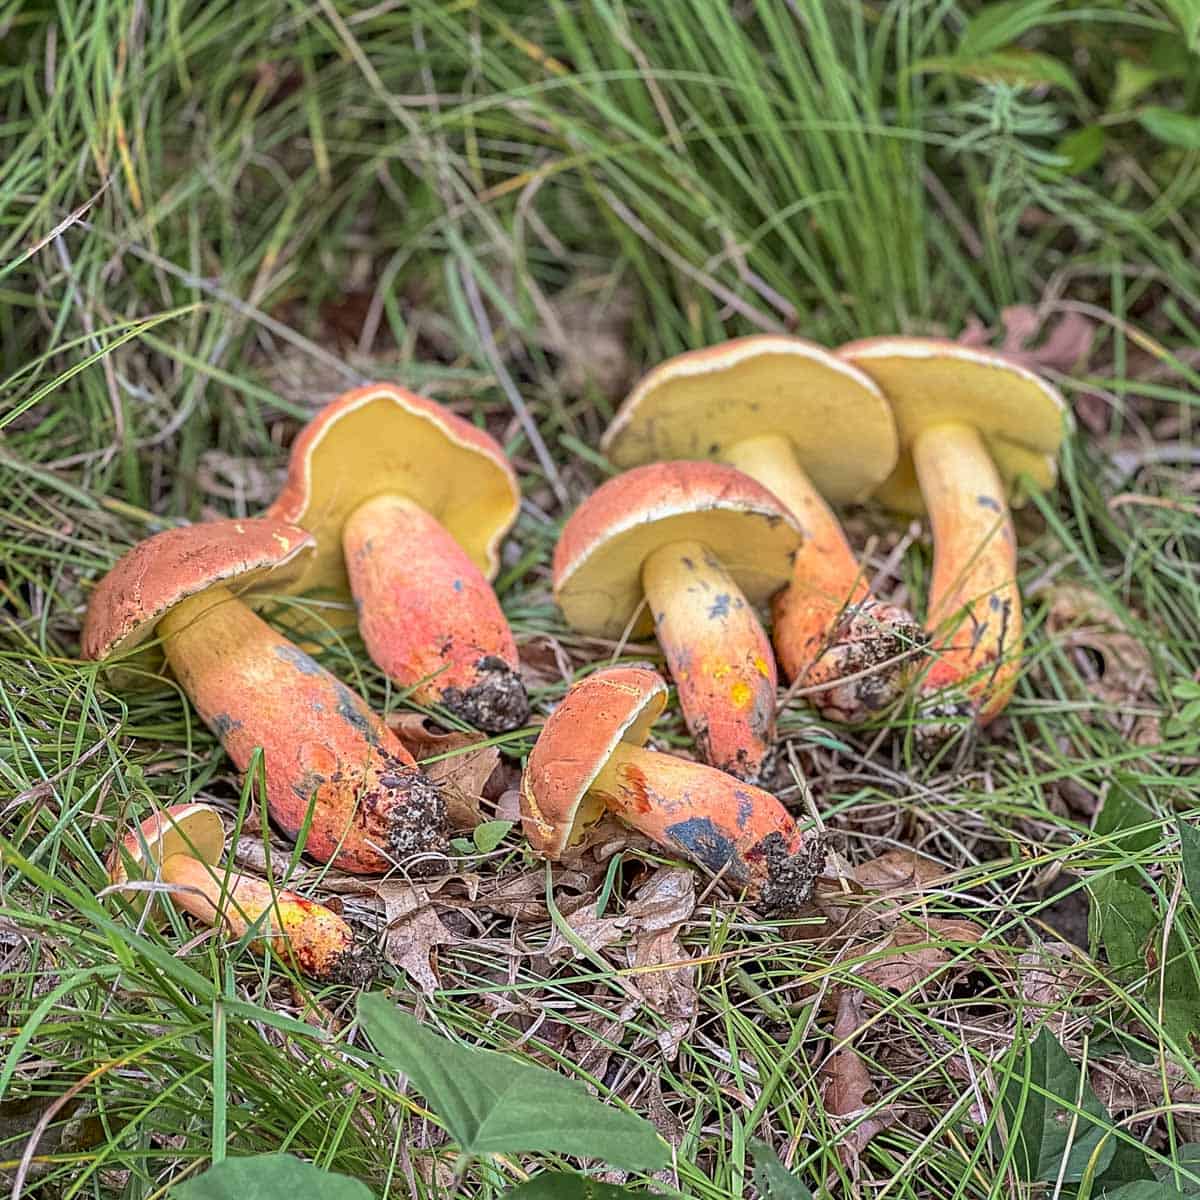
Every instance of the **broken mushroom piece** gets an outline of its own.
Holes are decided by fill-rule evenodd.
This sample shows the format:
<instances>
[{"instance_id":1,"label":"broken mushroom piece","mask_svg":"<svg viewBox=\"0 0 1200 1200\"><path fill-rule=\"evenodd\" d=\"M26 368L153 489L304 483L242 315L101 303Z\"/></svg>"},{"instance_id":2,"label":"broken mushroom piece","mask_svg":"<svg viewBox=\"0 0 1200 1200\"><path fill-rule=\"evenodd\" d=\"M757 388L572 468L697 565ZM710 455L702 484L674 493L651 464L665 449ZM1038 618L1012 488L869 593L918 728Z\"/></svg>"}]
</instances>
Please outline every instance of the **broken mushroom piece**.
<instances>
[{"instance_id":1,"label":"broken mushroom piece","mask_svg":"<svg viewBox=\"0 0 1200 1200\"><path fill-rule=\"evenodd\" d=\"M222 868L225 838L221 818L215 809L202 803L177 804L149 818L114 846L108 863L110 883L120 888L134 879L158 879L171 886L171 902L209 926L221 925L237 939L254 927L256 949L266 945L302 973L318 980L363 986L375 974L369 958L358 950L351 928L331 910L290 891L275 889L263 880Z\"/></svg>"},{"instance_id":2,"label":"broken mushroom piece","mask_svg":"<svg viewBox=\"0 0 1200 1200\"><path fill-rule=\"evenodd\" d=\"M375 663L419 704L440 704L468 723L493 734L521 727L529 715L515 640L489 581L499 568L498 546L515 520L519 505L519 486L501 447L489 435L435 403L390 384L376 384L345 394L322 409L301 432L292 448L287 481L268 515L305 527L317 537L317 547L292 590L340 601L353 599L356 611L336 607L325 614L333 625L357 621L366 649Z\"/></svg>"},{"instance_id":3,"label":"broken mushroom piece","mask_svg":"<svg viewBox=\"0 0 1200 1200\"><path fill-rule=\"evenodd\" d=\"M274 519L220 520L168 530L146 540L124 555L94 589L83 625L83 656L96 660L114 659L158 635L170 667L206 725L215 733L238 768L245 772L257 747L264 752L268 810L276 824L292 839L304 832L304 852L348 871L370 875L388 870L400 859L446 848L445 805L437 787L417 770L414 758L363 700L253 612L244 599L285 586L315 548L309 533Z\"/></svg>"},{"instance_id":4,"label":"broken mushroom piece","mask_svg":"<svg viewBox=\"0 0 1200 1200\"><path fill-rule=\"evenodd\" d=\"M668 688L657 672L637 666L601 670L574 684L546 722L528 760L520 785L523 827L532 848L554 861L607 809L664 847L703 865L735 887L744 887L764 909L795 909L807 900L826 859L823 838L804 834L773 795L701 764L643 748L652 726L664 707Z\"/></svg>"},{"instance_id":5,"label":"broken mushroom piece","mask_svg":"<svg viewBox=\"0 0 1200 1200\"><path fill-rule=\"evenodd\" d=\"M1008 704L1019 672L1022 643L1022 607L1017 582L1016 541L1007 501L1019 476L1028 475L1041 489L1053 485L1065 418L1062 397L1048 382L999 354L935 339L881 337L853 342L838 353L874 378L895 411L902 449L900 464L880 492L880 499L910 511L918 501L928 509L935 547L926 626L933 636L936 656L920 687L929 699L919 737L930 747L941 742L972 720L982 727Z\"/></svg>"},{"instance_id":6,"label":"broken mushroom piece","mask_svg":"<svg viewBox=\"0 0 1200 1200\"><path fill-rule=\"evenodd\" d=\"M829 719L857 724L901 695L916 666L912 651L924 645L925 635L907 611L874 598L830 504L865 500L896 464L897 442L894 419L880 391L868 377L813 342L782 336L751 336L676 356L650 371L628 397L601 442L612 461L622 468L657 460L715 458L734 465L778 496L796 516L804 533L789 587L778 594L773 604L774 645L786 678L801 681L815 707Z\"/></svg>"},{"instance_id":7,"label":"broken mushroom piece","mask_svg":"<svg viewBox=\"0 0 1200 1200\"><path fill-rule=\"evenodd\" d=\"M757 780L766 770L774 736L777 676L769 641L753 606L766 602L791 576L792 556L802 539L795 519L775 496L736 469L715 463L677 462L647 465L605 482L566 522L553 557L553 592L570 626L586 634L616 640L630 632L639 637L654 628L677 688L683 713L704 760L745 780Z\"/></svg>"}]
</instances>

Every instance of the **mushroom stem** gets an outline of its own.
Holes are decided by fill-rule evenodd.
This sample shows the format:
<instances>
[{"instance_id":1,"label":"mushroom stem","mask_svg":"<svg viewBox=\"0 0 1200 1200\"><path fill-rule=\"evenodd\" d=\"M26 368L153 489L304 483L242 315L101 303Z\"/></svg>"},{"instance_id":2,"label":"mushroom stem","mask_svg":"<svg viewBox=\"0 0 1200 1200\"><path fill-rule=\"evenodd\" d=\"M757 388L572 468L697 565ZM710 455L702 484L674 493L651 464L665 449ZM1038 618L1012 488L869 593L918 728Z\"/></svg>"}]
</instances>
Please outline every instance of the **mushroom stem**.
<instances>
[{"instance_id":1,"label":"mushroom stem","mask_svg":"<svg viewBox=\"0 0 1200 1200\"><path fill-rule=\"evenodd\" d=\"M806 837L775 796L710 767L620 742L593 781L588 796L602 801L612 812L657 843L698 862L735 885L744 886L767 908L794 908L806 901L826 856L822 838Z\"/></svg>"},{"instance_id":2,"label":"mushroom stem","mask_svg":"<svg viewBox=\"0 0 1200 1200\"><path fill-rule=\"evenodd\" d=\"M358 956L350 927L332 911L291 891L272 889L265 881L238 873L228 874L188 854L172 854L163 861L160 870L163 881L174 886L171 898L174 904L208 926L222 925L237 939L254 926L260 934L251 945L259 949L266 943L300 971L314 979L366 983L370 966Z\"/></svg>"},{"instance_id":3,"label":"mushroom stem","mask_svg":"<svg viewBox=\"0 0 1200 1200\"><path fill-rule=\"evenodd\" d=\"M797 461L791 442L776 433L744 439L728 449L726 456L732 464L772 491L797 516L806 536L796 555L792 583L773 600L774 645L786 677L812 689L811 702L826 718L851 723L861 722L896 699L907 685L913 665L903 654L926 640L915 620L903 609L879 602L872 596L839 521ZM843 685L838 682L850 676L861 676Z\"/></svg>"},{"instance_id":4,"label":"mushroom stem","mask_svg":"<svg viewBox=\"0 0 1200 1200\"><path fill-rule=\"evenodd\" d=\"M1018 675L1022 640L1022 610L1016 579L1016 541L1002 482L979 433L971 426L950 423L929 428L914 440L912 452L921 491L929 513L934 545L934 561L926 626L934 636L937 655L921 686L924 693L950 692L931 707L935 716L960 719L937 729L922 731L926 738L941 738L962 725L961 719L973 714L978 724L985 724L1001 712L1010 699Z\"/></svg>"},{"instance_id":5,"label":"mushroom stem","mask_svg":"<svg viewBox=\"0 0 1200 1200\"><path fill-rule=\"evenodd\" d=\"M367 874L384 872L399 858L445 848L445 803L432 783L417 771L414 759L379 717L355 693L253 613L226 588L212 587L175 605L157 624L168 662L206 725L216 734L239 769L246 770L257 747L265 756L268 807L273 820L293 839L307 825L305 852L345 870Z\"/></svg>"},{"instance_id":6,"label":"mushroom stem","mask_svg":"<svg viewBox=\"0 0 1200 1200\"><path fill-rule=\"evenodd\" d=\"M441 704L469 723L490 733L518 728L528 720L529 704L520 676L517 646L492 587L452 535L424 508L403 496L387 493L364 503L345 521L342 538L347 571L358 611L359 627L369 655L391 679L412 690L412 698L423 705Z\"/></svg>"},{"instance_id":7,"label":"mushroom stem","mask_svg":"<svg viewBox=\"0 0 1200 1200\"><path fill-rule=\"evenodd\" d=\"M729 572L703 543L683 540L657 549L642 565L642 581L660 643L674 679L684 717L704 760L740 779L755 780L762 774L774 736L777 675L769 640L753 608Z\"/></svg>"}]
</instances>

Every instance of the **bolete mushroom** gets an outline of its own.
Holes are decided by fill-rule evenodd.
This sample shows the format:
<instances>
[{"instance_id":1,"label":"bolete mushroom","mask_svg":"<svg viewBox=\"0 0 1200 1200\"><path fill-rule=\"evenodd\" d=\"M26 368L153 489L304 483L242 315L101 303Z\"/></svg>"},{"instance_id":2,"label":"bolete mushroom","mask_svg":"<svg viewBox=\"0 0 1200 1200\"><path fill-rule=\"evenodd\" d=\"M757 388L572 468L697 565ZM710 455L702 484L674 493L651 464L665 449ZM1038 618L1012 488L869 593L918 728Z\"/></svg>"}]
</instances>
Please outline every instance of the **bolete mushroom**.
<instances>
[{"instance_id":1,"label":"bolete mushroom","mask_svg":"<svg viewBox=\"0 0 1200 1200\"><path fill-rule=\"evenodd\" d=\"M317 547L292 590L355 604L327 611L331 625L356 621L372 660L419 704L441 704L465 721L490 733L521 727L530 713L514 637L489 581L499 567L499 546L520 508L518 483L501 447L489 435L435 403L390 384L376 384L344 394L317 413L293 444L286 483L268 515L309 529L317 538Z\"/></svg>"},{"instance_id":2,"label":"bolete mushroom","mask_svg":"<svg viewBox=\"0 0 1200 1200\"><path fill-rule=\"evenodd\" d=\"M1016 540L1007 504L1019 477L1028 475L1039 488L1053 485L1065 418L1062 396L1048 382L999 354L937 339L881 337L849 343L838 354L871 376L879 384L895 412L903 452L898 466L879 493L884 501L909 511L921 503L928 509L935 548L926 626L933 635L936 656L921 684L929 720L918 732L923 742L935 745L972 718L981 727L1001 712L1011 697L1020 668L1023 622L1017 579Z\"/></svg>"},{"instance_id":3,"label":"bolete mushroom","mask_svg":"<svg viewBox=\"0 0 1200 1200\"><path fill-rule=\"evenodd\" d=\"M653 724L664 707L668 688L658 673L642 667L604 668L574 684L547 720L528 759L520 787L523 828L533 849L555 861L607 810L664 847L705 866L736 887L744 887L766 909L793 909L806 902L826 857L823 838L805 834L773 795L705 765L643 748Z\"/></svg>"},{"instance_id":4,"label":"bolete mushroom","mask_svg":"<svg viewBox=\"0 0 1200 1200\"><path fill-rule=\"evenodd\" d=\"M362 699L252 611L245 599L285 584L315 549L309 533L272 518L215 521L167 530L144 541L123 556L95 588L85 618L81 647L86 658L104 661L121 656L157 635L171 669L206 725L215 733L239 769L246 770L257 747L263 750L270 817L293 839L305 830L304 851L348 871L367 874L387 871L400 859L445 847L445 804L436 786L418 771L410 753Z\"/></svg>"},{"instance_id":5,"label":"bolete mushroom","mask_svg":"<svg viewBox=\"0 0 1200 1200\"><path fill-rule=\"evenodd\" d=\"M779 592L773 604L773 641L786 678L801 682L817 709L829 719L858 723L899 697L910 678L925 635L907 611L874 598L830 504L863 501L891 472L897 457L896 423L879 389L867 376L812 342L784 336L751 336L676 356L652 369L628 396L601 442L612 462L623 468L655 460L712 458L734 465L776 494L796 516L804 533L788 588Z\"/></svg>"},{"instance_id":6,"label":"bolete mushroom","mask_svg":"<svg viewBox=\"0 0 1200 1200\"><path fill-rule=\"evenodd\" d=\"M803 538L795 519L775 496L733 467L708 462L668 462L639 467L602 484L565 524L553 558L553 592L570 626L589 635L618 640L631 628L635 637L654 629L670 668L689 729L706 761L745 780L757 780L764 771L774 736L777 676L771 645L754 610L789 580L793 554Z\"/></svg>"},{"instance_id":7,"label":"bolete mushroom","mask_svg":"<svg viewBox=\"0 0 1200 1200\"><path fill-rule=\"evenodd\" d=\"M182 803L151 816L113 847L108 864L110 882L119 889L133 880L160 880L171 887L171 902L208 926L222 926L237 939L253 928L256 935L252 945L258 948L268 946L302 973L318 980L364 985L375 974L369 956L360 953L349 925L331 910L290 891L277 889L260 879L220 867L224 852L224 831L218 811L203 803ZM131 890L128 895L135 900L141 893Z\"/></svg>"}]
</instances>

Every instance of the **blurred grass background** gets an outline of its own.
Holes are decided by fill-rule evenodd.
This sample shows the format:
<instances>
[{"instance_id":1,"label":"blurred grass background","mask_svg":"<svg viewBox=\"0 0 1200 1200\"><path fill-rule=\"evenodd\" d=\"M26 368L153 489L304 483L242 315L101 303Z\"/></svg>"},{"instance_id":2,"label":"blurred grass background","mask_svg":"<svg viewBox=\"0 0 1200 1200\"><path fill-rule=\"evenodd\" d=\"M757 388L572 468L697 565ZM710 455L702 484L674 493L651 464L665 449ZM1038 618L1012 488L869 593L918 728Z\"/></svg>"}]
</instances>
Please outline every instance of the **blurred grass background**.
<instances>
[{"instance_id":1,"label":"blurred grass background","mask_svg":"<svg viewBox=\"0 0 1200 1200\"><path fill-rule=\"evenodd\" d=\"M1200 670L1200 488L1194 426L1200 346L1200 85L1196 4L1005 0L999 3L576 2L0 0L0 832L5 840L0 918L0 1171L47 1195L153 1197L221 1154L282 1147L367 1180L379 1195L444 1195L449 1164L429 1114L354 1056L353 999L331 988L317 1001L295 981L177 928L135 936L96 901L108 837L135 813L198 794L243 812L252 801L177 692L116 696L75 654L88 589L125 547L174 520L254 513L273 497L291 434L315 407L357 381L391 378L450 403L500 436L522 475L526 499L498 586L549 705L596 650L563 630L549 597L548 558L563 516L608 469L594 447L626 385L662 355L741 333L782 329L827 342L904 329L1038 348L1070 319L1071 345L1038 360L1076 409L1060 486L1021 517L1022 566L1031 630L1026 674L1008 717L972 752L921 764L905 737L825 728L803 709L784 716L797 781L786 798L815 801L847 862L914 845L954 871L923 904L982 924L985 947L901 996L868 987L871 1022L858 1044L876 1088L854 1128L886 1113L888 1126L847 1166L819 1096L834 987L854 982L868 944L828 945L702 902L684 938L701 962L697 1026L673 1059L663 1056L651 1007L613 1027L617 969L539 959L553 915L523 924L484 906L469 933L437 950L442 989L424 998L398 973L394 995L443 1029L571 1071L653 1119L680 1152L669 1184L698 1197L742 1194L749 1137L764 1137L810 1186L833 1195L1003 1197L1022 1186L979 1125L995 1092L994 1058L1023 1029L1049 1022L1133 1137L1184 1186L1179 1146L1199 1141L1200 1072L1191 1034L1200 926L1184 895L1175 819L1195 806L1197 715L1183 716ZM889 587L920 605L931 556L926 531L866 510L850 526ZM1144 896L1172 958L1117 972L1103 926L1104 881L1117 877ZM385 709L399 703L354 644L331 647L325 661ZM488 880L531 872L516 834L468 869ZM493 1196L534 1163L473 1168L466 1189ZM1047 957L1068 987L1033 995L1028 955ZM379 911L351 896L346 909L368 931ZM39 1118L46 1125L28 1164L19 1165ZM1117 822L1114 792L1142 806ZM518 759L531 737L517 733L503 747Z\"/></svg>"}]
</instances>

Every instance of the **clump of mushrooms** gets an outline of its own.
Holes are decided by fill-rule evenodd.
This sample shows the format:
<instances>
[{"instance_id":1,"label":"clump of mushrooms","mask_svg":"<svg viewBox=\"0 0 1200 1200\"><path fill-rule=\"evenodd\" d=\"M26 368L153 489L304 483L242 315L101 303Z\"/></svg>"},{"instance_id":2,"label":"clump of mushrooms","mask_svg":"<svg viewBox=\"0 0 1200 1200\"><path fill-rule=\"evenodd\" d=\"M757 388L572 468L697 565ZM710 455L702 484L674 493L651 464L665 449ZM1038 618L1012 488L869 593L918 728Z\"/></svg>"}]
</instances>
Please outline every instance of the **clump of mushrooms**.
<instances>
[{"instance_id":1,"label":"clump of mushrooms","mask_svg":"<svg viewBox=\"0 0 1200 1200\"><path fill-rule=\"evenodd\" d=\"M929 748L958 731L989 722L1007 706L1019 674L1023 637L1022 604L1017 582L1017 547L1008 500L1019 477L1027 476L1040 488L1052 485L1066 418L1062 398L1045 380L1001 355L935 339L881 337L850 343L838 354L871 376L882 388L895 412L903 455L879 494L884 502L907 512L928 511L934 541L934 563L926 621L937 654L922 682L925 720L917 736Z\"/></svg>"},{"instance_id":2,"label":"clump of mushrooms","mask_svg":"<svg viewBox=\"0 0 1200 1200\"><path fill-rule=\"evenodd\" d=\"M754 610L787 582L802 535L795 519L775 496L733 467L708 462L670 462L639 467L604 483L568 519L555 550L553 569L554 594L569 625L585 634L614 640L654 630L669 665L687 723L706 762L751 782L768 772L775 725L777 674L770 643Z\"/></svg>"},{"instance_id":3,"label":"clump of mushrooms","mask_svg":"<svg viewBox=\"0 0 1200 1200\"><path fill-rule=\"evenodd\" d=\"M548 719L530 755L520 785L523 826L532 848L555 861L607 810L660 845L706 867L735 888L744 888L764 910L793 910L806 902L825 861L824 839L802 831L774 795L704 765L643 747L666 702L667 686L655 671L637 666L603 669L575 683Z\"/></svg>"},{"instance_id":4,"label":"clump of mushrooms","mask_svg":"<svg viewBox=\"0 0 1200 1200\"><path fill-rule=\"evenodd\" d=\"M351 928L334 912L291 891L276 889L260 879L224 869L220 864L224 853L224 829L219 815L213 807L200 803L177 804L147 819L112 848L108 864L110 883L120 890L135 881L158 881L169 886L171 903L207 925L222 927L236 939L254 930L253 947L268 947L301 973L317 980L363 986L373 978L375 970L371 955L357 946ZM131 889L123 893L135 901L145 893Z\"/></svg>"},{"instance_id":5,"label":"clump of mushrooms","mask_svg":"<svg viewBox=\"0 0 1200 1200\"><path fill-rule=\"evenodd\" d=\"M467 723L492 733L521 727L530 714L515 639L489 581L499 567L499 544L518 515L518 483L501 447L489 435L435 403L390 384L376 384L344 394L321 410L298 436L292 448L287 481L268 515L306 528L316 536L316 550L288 590L342 603L324 612L331 625L356 621L371 659L419 704L441 704Z\"/></svg>"},{"instance_id":6,"label":"clump of mushrooms","mask_svg":"<svg viewBox=\"0 0 1200 1200\"><path fill-rule=\"evenodd\" d=\"M875 599L830 504L863 501L886 479L898 460L895 419L878 387L868 376L815 343L784 336L752 336L676 356L650 371L627 398L601 443L612 461L621 468L666 459L718 459L737 467L778 496L797 518L805 539L797 550L789 587L777 594L773 607L773 639L786 678L798 684L824 717L845 722L861 722L896 700L910 682L926 638L908 611Z\"/></svg>"},{"instance_id":7,"label":"clump of mushrooms","mask_svg":"<svg viewBox=\"0 0 1200 1200\"><path fill-rule=\"evenodd\" d=\"M293 839L305 829L304 851L345 870L365 874L385 872L399 861L446 848L445 803L437 787L419 771L411 754L365 702L292 642L278 634L245 601L286 584L314 551L313 539L306 531L271 518L218 521L166 530L131 549L96 586L88 606L82 637L83 656L99 660L122 659L157 636L170 668L207 726L215 733L239 769L246 770L257 747L264 755L268 808L273 821Z\"/></svg>"}]
</instances>

